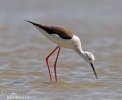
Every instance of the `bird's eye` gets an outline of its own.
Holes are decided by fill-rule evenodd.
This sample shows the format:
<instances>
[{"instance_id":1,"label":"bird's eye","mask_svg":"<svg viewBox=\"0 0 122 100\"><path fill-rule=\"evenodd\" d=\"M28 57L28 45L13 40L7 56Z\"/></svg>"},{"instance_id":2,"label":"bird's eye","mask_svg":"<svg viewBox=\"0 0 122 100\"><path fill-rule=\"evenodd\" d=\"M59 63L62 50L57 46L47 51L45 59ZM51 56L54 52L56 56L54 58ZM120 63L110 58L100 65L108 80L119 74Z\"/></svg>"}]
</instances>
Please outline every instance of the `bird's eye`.
<instances>
[{"instance_id":1,"label":"bird's eye","mask_svg":"<svg viewBox=\"0 0 122 100\"><path fill-rule=\"evenodd\" d=\"M88 59L91 60L91 58Z\"/></svg>"}]
</instances>

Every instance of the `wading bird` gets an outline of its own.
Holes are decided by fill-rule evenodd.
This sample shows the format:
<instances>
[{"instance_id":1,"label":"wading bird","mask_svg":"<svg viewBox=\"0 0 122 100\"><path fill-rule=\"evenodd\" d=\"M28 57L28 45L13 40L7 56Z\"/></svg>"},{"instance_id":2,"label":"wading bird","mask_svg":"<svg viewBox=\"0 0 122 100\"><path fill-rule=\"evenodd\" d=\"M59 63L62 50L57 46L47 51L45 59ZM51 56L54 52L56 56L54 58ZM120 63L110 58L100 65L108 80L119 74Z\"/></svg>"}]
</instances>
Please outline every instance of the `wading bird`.
<instances>
[{"instance_id":1,"label":"wading bird","mask_svg":"<svg viewBox=\"0 0 122 100\"><path fill-rule=\"evenodd\" d=\"M50 69L50 66L48 62L49 57L58 49L58 51L54 65L55 80L57 81L56 66L57 62L61 47L62 47L74 50L77 54L81 56L86 62L90 64L94 73L96 78L98 78L97 74L93 65L93 61L95 60L94 56L91 52L83 51L82 47L81 46L81 42L79 38L79 37L69 30L68 29L54 26L48 26L40 24L39 24L29 21L25 20L28 22L32 24L45 36L50 40L57 44L58 46L46 57L46 61L49 73L50 79L52 82L52 77Z\"/></svg>"}]
</instances>

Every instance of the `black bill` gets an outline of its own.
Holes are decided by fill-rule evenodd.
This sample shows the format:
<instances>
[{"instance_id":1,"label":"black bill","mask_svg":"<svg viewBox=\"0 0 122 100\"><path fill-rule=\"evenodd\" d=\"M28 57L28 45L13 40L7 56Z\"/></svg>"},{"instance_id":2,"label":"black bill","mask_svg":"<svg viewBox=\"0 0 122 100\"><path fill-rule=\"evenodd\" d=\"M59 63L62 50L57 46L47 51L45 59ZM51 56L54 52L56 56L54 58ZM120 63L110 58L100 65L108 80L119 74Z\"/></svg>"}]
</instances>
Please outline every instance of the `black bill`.
<instances>
[{"instance_id":1,"label":"black bill","mask_svg":"<svg viewBox=\"0 0 122 100\"><path fill-rule=\"evenodd\" d=\"M98 79L98 77L94 67L92 63L91 62L91 66L95 75L96 79Z\"/></svg>"}]
</instances>

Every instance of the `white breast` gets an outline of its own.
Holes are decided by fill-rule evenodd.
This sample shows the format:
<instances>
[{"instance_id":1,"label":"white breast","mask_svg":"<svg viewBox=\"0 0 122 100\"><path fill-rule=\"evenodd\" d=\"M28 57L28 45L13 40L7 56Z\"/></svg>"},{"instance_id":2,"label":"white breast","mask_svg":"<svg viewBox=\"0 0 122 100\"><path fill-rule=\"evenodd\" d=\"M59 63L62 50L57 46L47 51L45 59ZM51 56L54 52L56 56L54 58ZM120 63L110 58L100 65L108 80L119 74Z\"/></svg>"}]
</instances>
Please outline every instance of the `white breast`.
<instances>
[{"instance_id":1,"label":"white breast","mask_svg":"<svg viewBox=\"0 0 122 100\"><path fill-rule=\"evenodd\" d=\"M78 48L76 49L81 49L81 42L78 36L74 35L73 36L72 40L75 46L76 47Z\"/></svg>"}]
</instances>

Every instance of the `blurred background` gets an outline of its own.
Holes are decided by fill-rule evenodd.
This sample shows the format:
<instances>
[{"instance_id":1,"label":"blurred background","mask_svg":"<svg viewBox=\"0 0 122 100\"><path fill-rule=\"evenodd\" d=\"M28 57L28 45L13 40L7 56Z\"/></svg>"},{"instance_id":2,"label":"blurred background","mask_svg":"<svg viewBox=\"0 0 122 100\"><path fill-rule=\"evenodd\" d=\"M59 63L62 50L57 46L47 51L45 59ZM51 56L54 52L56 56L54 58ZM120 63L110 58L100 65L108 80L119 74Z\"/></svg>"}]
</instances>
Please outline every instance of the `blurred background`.
<instances>
[{"instance_id":1,"label":"blurred background","mask_svg":"<svg viewBox=\"0 0 122 100\"><path fill-rule=\"evenodd\" d=\"M30 96L30 100L40 99L43 100L79 100L83 99L88 100L122 100L122 32L122 0L0 0L0 100L7 100L7 95L23 93ZM34 22L41 23L47 25L51 25L69 28L73 31L80 37L82 44L83 49L94 53L96 59L94 65L100 79L95 79L94 75L91 68L81 57L76 54L71 50L66 49L62 49L62 52L59 58L59 61L57 65L58 83L50 82L47 67L45 62L45 58L47 55L56 45L51 42L42 35L35 27L28 23L23 20L29 20ZM53 65L55 56L50 59L51 69L53 74Z\"/></svg>"}]
</instances>

